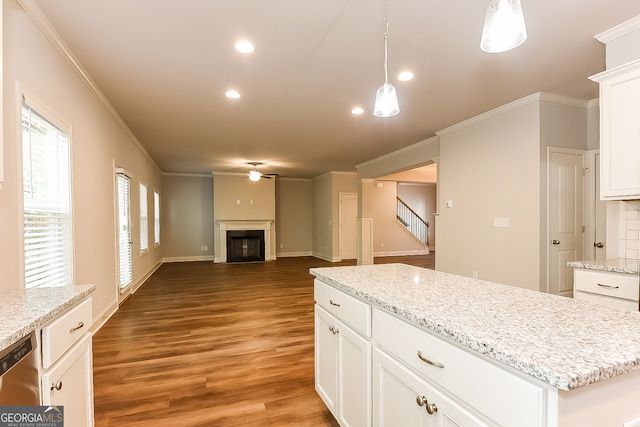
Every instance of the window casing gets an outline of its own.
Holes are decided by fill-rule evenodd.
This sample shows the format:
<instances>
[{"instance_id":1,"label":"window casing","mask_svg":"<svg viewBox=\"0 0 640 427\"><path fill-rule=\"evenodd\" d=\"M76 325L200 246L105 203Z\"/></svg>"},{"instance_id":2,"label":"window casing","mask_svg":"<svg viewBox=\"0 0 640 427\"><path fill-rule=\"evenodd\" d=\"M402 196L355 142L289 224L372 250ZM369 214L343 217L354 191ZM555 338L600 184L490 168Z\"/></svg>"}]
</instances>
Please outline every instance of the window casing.
<instances>
[{"instance_id":1,"label":"window casing","mask_svg":"<svg viewBox=\"0 0 640 427\"><path fill-rule=\"evenodd\" d=\"M141 183L140 186L140 247L141 253L148 251L148 213L147 190L147 186Z\"/></svg>"},{"instance_id":2,"label":"window casing","mask_svg":"<svg viewBox=\"0 0 640 427\"><path fill-rule=\"evenodd\" d=\"M60 286L73 283L72 218L70 140L69 131L60 126L49 112L35 101L23 99L21 113L22 135L23 230L25 288Z\"/></svg>"}]
</instances>

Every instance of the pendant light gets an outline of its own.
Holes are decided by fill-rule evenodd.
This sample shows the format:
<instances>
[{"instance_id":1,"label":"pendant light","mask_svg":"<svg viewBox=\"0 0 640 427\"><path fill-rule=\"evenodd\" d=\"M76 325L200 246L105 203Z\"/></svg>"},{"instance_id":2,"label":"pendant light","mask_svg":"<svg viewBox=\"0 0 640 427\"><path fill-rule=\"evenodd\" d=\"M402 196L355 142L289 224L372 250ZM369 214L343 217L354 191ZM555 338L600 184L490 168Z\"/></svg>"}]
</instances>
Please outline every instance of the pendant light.
<instances>
[{"instance_id":1,"label":"pendant light","mask_svg":"<svg viewBox=\"0 0 640 427\"><path fill-rule=\"evenodd\" d=\"M480 47L484 51L490 53L497 53L510 50L520 45L526 40L527 36L526 28L520 0L491 0L486 12L483 30Z\"/></svg>"},{"instance_id":2,"label":"pendant light","mask_svg":"<svg viewBox=\"0 0 640 427\"><path fill-rule=\"evenodd\" d=\"M388 52L388 0L385 0L384 5L384 67L385 81L377 90L374 108L374 115L378 117L389 117L397 115L399 111L398 101L396 91L392 84L388 82L388 73L387 69L388 55L387 50Z\"/></svg>"}]
</instances>

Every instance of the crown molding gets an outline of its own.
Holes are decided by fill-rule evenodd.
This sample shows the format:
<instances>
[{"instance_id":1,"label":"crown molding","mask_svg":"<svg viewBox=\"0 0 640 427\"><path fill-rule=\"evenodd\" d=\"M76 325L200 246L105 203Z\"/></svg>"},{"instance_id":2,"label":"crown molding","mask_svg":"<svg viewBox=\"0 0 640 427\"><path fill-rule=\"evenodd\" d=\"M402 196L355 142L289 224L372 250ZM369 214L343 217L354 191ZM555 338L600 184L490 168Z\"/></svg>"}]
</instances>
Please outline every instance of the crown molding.
<instances>
[{"instance_id":1,"label":"crown molding","mask_svg":"<svg viewBox=\"0 0 640 427\"><path fill-rule=\"evenodd\" d=\"M624 36L632 32L640 29L640 16L637 16L616 26L608 30L602 32L594 36L594 38L602 43L606 44L616 39Z\"/></svg>"},{"instance_id":2,"label":"crown molding","mask_svg":"<svg viewBox=\"0 0 640 427\"><path fill-rule=\"evenodd\" d=\"M15 0L28 16L75 73L85 85L104 107L119 127L123 130L125 134L142 152L158 171L162 172L158 165L139 141L90 76L68 46L37 5L33 0Z\"/></svg>"},{"instance_id":3,"label":"crown molding","mask_svg":"<svg viewBox=\"0 0 640 427\"><path fill-rule=\"evenodd\" d=\"M584 108L588 108L588 101L544 92L538 92L488 111L456 124L436 132L436 135L440 136L448 134L463 128L483 121L489 118L494 117L529 104L541 102L547 102L575 107Z\"/></svg>"}]
</instances>

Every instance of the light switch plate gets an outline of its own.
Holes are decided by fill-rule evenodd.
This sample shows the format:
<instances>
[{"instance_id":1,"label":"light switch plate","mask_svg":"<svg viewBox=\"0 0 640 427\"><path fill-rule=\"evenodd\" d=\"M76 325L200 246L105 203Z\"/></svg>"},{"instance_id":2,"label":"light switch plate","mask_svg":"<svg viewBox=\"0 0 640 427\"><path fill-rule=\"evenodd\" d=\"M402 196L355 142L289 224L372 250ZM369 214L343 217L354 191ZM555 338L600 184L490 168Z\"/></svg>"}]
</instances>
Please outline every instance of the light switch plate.
<instances>
[{"instance_id":1,"label":"light switch plate","mask_svg":"<svg viewBox=\"0 0 640 427\"><path fill-rule=\"evenodd\" d=\"M495 218L494 219L494 227L501 228L508 228L510 225L509 217L497 217Z\"/></svg>"}]
</instances>

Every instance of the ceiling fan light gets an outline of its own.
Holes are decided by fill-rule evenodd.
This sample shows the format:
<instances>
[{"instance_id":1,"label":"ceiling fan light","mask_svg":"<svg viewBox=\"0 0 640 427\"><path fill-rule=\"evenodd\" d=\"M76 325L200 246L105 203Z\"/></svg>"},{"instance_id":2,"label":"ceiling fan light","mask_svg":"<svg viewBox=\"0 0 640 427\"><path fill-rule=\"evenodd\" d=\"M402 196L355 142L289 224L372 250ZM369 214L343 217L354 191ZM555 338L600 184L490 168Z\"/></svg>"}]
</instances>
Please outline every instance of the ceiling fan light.
<instances>
[{"instance_id":1,"label":"ceiling fan light","mask_svg":"<svg viewBox=\"0 0 640 427\"><path fill-rule=\"evenodd\" d=\"M483 51L490 53L497 53L507 51L519 46L526 40L527 36L526 28L520 0L491 0L486 12L482 36L480 46Z\"/></svg>"},{"instance_id":2,"label":"ceiling fan light","mask_svg":"<svg viewBox=\"0 0 640 427\"><path fill-rule=\"evenodd\" d=\"M255 170L251 170L250 172L249 170L249 179L254 182L255 182L259 181L261 177L261 173L259 171Z\"/></svg>"},{"instance_id":3,"label":"ceiling fan light","mask_svg":"<svg viewBox=\"0 0 640 427\"><path fill-rule=\"evenodd\" d=\"M373 114L378 117L390 117L399 114L398 98L395 89L391 83L385 82L377 90Z\"/></svg>"}]
</instances>

